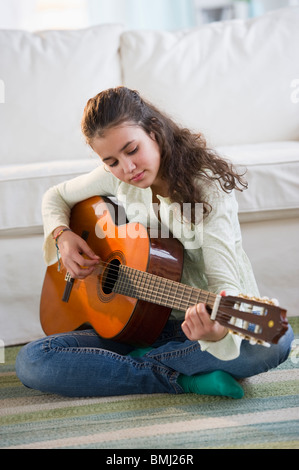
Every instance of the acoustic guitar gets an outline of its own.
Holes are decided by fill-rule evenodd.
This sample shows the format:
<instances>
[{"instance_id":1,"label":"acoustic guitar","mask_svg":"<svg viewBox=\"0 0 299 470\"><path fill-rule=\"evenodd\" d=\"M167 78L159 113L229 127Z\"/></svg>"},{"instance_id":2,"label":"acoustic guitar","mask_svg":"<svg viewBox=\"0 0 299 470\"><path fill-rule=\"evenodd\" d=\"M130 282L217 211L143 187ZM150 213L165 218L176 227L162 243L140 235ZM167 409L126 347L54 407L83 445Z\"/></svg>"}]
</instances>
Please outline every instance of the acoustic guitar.
<instances>
[{"instance_id":1,"label":"acoustic guitar","mask_svg":"<svg viewBox=\"0 0 299 470\"><path fill-rule=\"evenodd\" d=\"M103 197L93 197L75 205L71 212L70 226L73 231L84 238L101 260L93 273L82 280L73 280L63 266L58 270L58 262L47 268L41 294L40 313L41 325L47 335L65 332L87 327L93 327L101 337L140 346L149 345L155 341L163 329L173 308L185 312L187 308L200 302L205 303L212 319L254 343L264 344L277 343L288 327L286 316L286 310L261 299L238 296L221 296L180 283L183 263L183 246L178 240L171 236L167 238L159 236L150 238L148 229L139 223L127 223L120 205L111 199Z\"/></svg>"}]
</instances>

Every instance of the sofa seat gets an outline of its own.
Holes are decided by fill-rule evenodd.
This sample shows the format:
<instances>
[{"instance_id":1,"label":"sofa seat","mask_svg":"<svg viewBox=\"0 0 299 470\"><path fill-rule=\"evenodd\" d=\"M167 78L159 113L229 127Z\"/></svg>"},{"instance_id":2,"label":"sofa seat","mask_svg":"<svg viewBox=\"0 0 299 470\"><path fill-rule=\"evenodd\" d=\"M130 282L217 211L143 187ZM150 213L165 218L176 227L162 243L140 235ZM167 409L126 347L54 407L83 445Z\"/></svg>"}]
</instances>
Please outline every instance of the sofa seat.
<instances>
[{"instance_id":1,"label":"sofa seat","mask_svg":"<svg viewBox=\"0 0 299 470\"><path fill-rule=\"evenodd\" d=\"M242 171L246 170L245 177L248 183L248 189L242 192L236 192L239 205L239 217L241 222L246 222L294 217L299 215L299 141L286 141L284 142L268 142L256 144L241 145L218 147L217 150L220 155L229 159Z\"/></svg>"},{"instance_id":2,"label":"sofa seat","mask_svg":"<svg viewBox=\"0 0 299 470\"><path fill-rule=\"evenodd\" d=\"M0 180L0 200L5 202L1 209L0 218L0 235L16 234L41 233L42 229L41 202L43 195L49 187L82 174L90 171L96 167L99 162L99 158L87 158L80 160L71 160L57 161L53 160L49 162L35 163L20 165L9 165L1 167Z\"/></svg>"},{"instance_id":3,"label":"sofa seat","mask_svg":"<svg viewBox=\"0 0 299 470\"><path fill-rule=\"evenodd\" d=\"M240 222L244 222L291 217L299 213L299 183L297 175L299 174L299 142L275 142L245 145L225 146L216 148L219 154L233 162L242 172L247 169L245 177L248 182L248 189L242 192L236 192L239 205ZM9 233L19 234L34 233L41 233L42 223L40 204L44 193L51 186L90 171L100 164L99 158L95 156L80 160L55 161L17 165L1 166L0 183L0 200L7 202L1 207L0 220L0 234L5 235Z\"/></svg>"}]
</instances>

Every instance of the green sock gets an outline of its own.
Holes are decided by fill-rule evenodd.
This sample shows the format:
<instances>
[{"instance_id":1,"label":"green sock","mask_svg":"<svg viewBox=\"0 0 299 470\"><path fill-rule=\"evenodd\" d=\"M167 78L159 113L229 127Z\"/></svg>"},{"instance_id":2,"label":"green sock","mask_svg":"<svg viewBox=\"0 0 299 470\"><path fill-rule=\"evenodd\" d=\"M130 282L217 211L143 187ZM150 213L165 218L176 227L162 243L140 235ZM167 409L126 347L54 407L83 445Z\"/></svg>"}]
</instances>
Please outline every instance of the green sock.
<instances>
[{"instance_id":1,"label":"green sock","mask_svg":"<svg viewBox=\"0 0 299 470\"><path fill-rule=\"evenodd\" d=\"M199 374L191 376L180 374L177 380L178 384L182 387L185 393L194 393L202 395L208 395L225 396L235 398L241 398L245 395L243 389L239 383L229 374L218 370L213 372L205 374Z\"/></svg>"},{"instance_id":2,"label":"green sock","mask_svg":"<svg viewBox=\"0 0 299 470\"><path fill-rule=\"evenodd\" d=\"M128 354L126 355L133 357L141 357L154 348L151 347L147 347L145 348L141 348L135 349Z\"/></svg>"}]
</instances>

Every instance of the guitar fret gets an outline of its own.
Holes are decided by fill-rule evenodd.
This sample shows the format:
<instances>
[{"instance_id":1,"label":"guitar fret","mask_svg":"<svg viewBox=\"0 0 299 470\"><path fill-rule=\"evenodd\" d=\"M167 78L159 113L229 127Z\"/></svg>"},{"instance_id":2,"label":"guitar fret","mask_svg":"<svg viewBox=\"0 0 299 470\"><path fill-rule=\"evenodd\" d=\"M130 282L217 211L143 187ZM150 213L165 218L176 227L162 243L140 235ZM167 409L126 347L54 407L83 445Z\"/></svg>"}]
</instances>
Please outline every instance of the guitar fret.
<instances>
[{"instance_id":1,"label":"guitar fret","mask_svg":"<svg viewBox=\"0 0 299 470\"><path fill-rule=\"evenodd\" d=\"M155 285L152 287L156 288L155 293L153 298L154 298L156 302L159 294L159 298L160 297L168 298L166 297L170 295L167 293L165 293L165 289L167 284L163 278L158 278L157 276L155 283L153 283L158 285L156 287Z\"/></svg>"},{"instance_id":2,"label":"guitar fret","mask_svg":"<svg viewBox=\"0 0 299 470\"><path fill-rule=\"evenodd\" d=\"M200 300L201 290L200 292L196 292L198 291L192 288L192 305L194 305L200 302Z\"/></svg>"},{"instance_id":3,"label":"guitar fret","mask_svg":"<svg viewBox=\"0 0 299 470\"><path fill-rule=\"evenodd\" d=\"M148 300L153 302L154 303L161 303L161 299L163 302L167 307L171 303L171 299L172 299L170 294L169 291L166 291L166 287L168 287L168 284L167 279L158 276L153 278L148 272L148 276L147 276L149 283L147 288L148 292Z\"/></svg>"},{"instance_id":4,"label":"guitar fret","mask_svg":"<svg viewBox=\"0 0 299 470\"><path fill-rule=\"evenodd\" d=\"M182 290L183 290L183 286L179 284L178 284L174 286L176 287L176 289L173 298L173 308L177 308L178 310L182 310L181 299L179 299L179 291Z\"/></svg>"},{"instance_id":5,"label":"guitar fret","mask_svg":"<svg viewBox=\"0 0 299 470\"><path fill-rule=\"evenodd\" d=\"M190 287L185 285L183 286L182 287L181 298L179 302L179 308L183 310L185 310L189 307L189 303L186 300L186 296L185 298L186 293L187 292L185 291L190 289Z\"/></svg>"},{"instance_id":6,"label":"guitar fret","mask_svg":"<svg viewBox=\"0 0 299 470\"><path fill-rule=\"evenodd\" d=\"M192 289L188 289L189 291L188 300L185 301L189 304L187 305L189 305L192 293Z\"/></svg>"}]
</instances>

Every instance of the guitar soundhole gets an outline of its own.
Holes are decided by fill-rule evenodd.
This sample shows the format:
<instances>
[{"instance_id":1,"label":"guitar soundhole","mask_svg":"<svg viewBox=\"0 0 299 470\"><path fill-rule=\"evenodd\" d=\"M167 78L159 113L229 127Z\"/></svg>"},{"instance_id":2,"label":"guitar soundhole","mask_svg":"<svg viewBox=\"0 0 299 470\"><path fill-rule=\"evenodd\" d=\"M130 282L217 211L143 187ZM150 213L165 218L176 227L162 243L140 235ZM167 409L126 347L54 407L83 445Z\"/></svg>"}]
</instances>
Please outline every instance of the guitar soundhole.
<instances>
[{"instance_id":1,"label":"guitar soundhole","mask_svg":"<svg viewBox=\"0 0 299 470\"><path fill-rule=\"evenodd\" d=\"M105 295L108 295L112 293L116 282L117 282L119 270L119 267L121 263L119 259L113 259L108 265L104 273L102 285L102 289Z\"/></svg>"},{"instance_id":2,"label":"guitar soundhole","mask_svg":"<svg viewBox=\"0 0 299 470\"><path fill-rule=\"evenodd\" d=\"M117 293L117 292L114 288L118 280L120 268L121 265L126 265L126 261L123 251L115 250L105 262L105 268L98 277L97 291L98 297L100 301L105 303L110 302Z\"/></svg>"}]
</instances>

